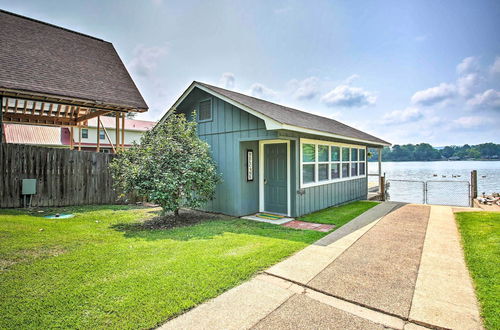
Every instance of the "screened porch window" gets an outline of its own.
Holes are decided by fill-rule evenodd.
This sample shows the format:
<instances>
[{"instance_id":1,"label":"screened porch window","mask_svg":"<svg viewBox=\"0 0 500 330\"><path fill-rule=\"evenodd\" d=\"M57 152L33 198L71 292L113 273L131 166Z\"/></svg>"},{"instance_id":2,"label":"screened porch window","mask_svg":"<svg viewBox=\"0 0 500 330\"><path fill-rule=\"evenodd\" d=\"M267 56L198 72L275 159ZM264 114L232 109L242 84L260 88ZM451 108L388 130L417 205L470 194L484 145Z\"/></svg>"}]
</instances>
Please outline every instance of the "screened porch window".
<instances>
[{"instance_id":1,"label":"screened porch window","mask_svg":"<svg viewBox=\"0 0 500 330\"><path fill-rule=\"evenodd\" d=\"M355 179L366 174L366 148L361 146L352 146L339 144L332 142L309 140L305 139L301 143L301 162L300 166L301 170L301 186L312 186L332 182L339 180Z\"/></svg>"}]
</instances>

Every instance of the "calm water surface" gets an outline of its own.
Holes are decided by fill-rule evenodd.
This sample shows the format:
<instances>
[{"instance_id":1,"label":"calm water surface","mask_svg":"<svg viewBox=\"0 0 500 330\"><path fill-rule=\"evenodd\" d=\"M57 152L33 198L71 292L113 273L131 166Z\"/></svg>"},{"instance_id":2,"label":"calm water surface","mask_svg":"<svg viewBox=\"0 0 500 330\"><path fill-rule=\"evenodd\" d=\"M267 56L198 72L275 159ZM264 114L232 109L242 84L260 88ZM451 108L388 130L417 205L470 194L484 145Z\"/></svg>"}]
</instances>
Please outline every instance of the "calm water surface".
<instances>
[{"instance_id":1,"label":"calm water surface","mask_svg":"<svg viewBox=\"0 0 500 330\"><path fill-rule=\"evenodd\" d=\"M467 184L459 181L470 181L470 172L475 169L478 173L478 194L484 193L489 194L496 192L500 192L500 161L434 161L430 162L382 162L382 172L386 172L386 180L445 181L453 181L448 183L429 183L429 198L433 198L433 204L442 204L463 205L468 197L463 193ZM398 200L421 203L423 196L423 185L420 183L404 183L393 181L388 189L392 200ZM370 162L368 166L369 173L377 173L379 165L375 162ZM377 177L369 177L369 182L377 182Z\"/></svg>"}]
</instances>

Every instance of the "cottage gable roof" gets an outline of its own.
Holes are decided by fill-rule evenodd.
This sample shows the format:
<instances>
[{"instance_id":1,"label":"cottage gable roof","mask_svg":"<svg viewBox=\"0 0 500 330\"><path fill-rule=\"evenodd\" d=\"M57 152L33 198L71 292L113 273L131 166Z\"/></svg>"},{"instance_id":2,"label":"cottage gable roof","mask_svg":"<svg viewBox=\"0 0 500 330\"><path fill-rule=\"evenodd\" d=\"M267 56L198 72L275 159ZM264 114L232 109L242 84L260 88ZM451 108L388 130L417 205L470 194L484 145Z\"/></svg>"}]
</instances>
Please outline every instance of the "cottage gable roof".
<instances>
[{"instance_id":1,"label":"cottage gable roof","mask_svg":"<svg viewBox=\"0 0 500 330\"><path fill-rule=\"evenodd\" d=\"M316 115L257 98L204 83L194 81L186 91L173 106L171 110L176 108L189 93L192 89L196 87L216 96L231 101L244 110L250 111L255 115L265 120L267 129L285 129L313 134L333 137L377 145L391 145L386 141L364 132L332 119Z\"/></svg>"},{"instance_id":2,"label":"cottage gable roof","mask_svg":"<svg viewBox=\"0 0 500 330\"><path fill-rule=\"evenodd\" d=\"M77 99L134 109L138 111L146 111L148 107L121 60L112 44L109 42L56 26L8 12L0 10L0 89L31 92L47 94L67 99Z\"/></svg>"}]
</instances>

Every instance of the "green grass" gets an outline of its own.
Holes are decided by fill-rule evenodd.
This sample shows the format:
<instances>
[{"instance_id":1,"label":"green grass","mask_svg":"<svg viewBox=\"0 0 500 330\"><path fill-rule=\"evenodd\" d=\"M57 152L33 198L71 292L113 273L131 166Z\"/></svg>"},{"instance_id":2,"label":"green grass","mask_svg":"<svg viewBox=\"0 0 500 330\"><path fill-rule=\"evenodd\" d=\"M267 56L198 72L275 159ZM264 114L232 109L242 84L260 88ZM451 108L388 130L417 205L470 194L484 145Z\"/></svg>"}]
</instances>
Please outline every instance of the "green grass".
<instances>
[{"instance_id":1,"label":"green grass","mask_svg":"<svg viewBox=\"0 0 500 330\"><path fill-rule=\"evenodd\" d=\"M458 223L462 238L466 261L475 285L477 295L481 305L483 319L486 329L500 329L500 213L490 212L463 212L455 214Z\"/></svg>"},{"instance_id":2,"label":"green grass","mask_svg":"<svg viewBox=\"0 0 500 330\"><path fill-rule=\"evenodd\" d=\"M146 230L137 223L156 214L152 209L117 206L93 206L65 209L76 214L75 218L48 220L36 213L32 214L16 210L0 210L0 328L22 329L37 328L152 328L210 298L214 297L248 279L258 271L266 268L322 237L324 233L296 230L280 226L237 219L211 220L186 227L161 230Z\"/></svg>"},{"instance_id":3,"label":"green grass","mask_svg":"<svg viewBox=\"0 0 500 330\"><path fill-rule=\"evenodd\" d=\"M369 209L377 205L380 202L366 201L357 201L351 203L339 206L332 207L325 209L300 217L298 220L309 222L325 224L331 224L335 225L337 229L354 218L360 215Z\"/></svg>"}]
</instances>

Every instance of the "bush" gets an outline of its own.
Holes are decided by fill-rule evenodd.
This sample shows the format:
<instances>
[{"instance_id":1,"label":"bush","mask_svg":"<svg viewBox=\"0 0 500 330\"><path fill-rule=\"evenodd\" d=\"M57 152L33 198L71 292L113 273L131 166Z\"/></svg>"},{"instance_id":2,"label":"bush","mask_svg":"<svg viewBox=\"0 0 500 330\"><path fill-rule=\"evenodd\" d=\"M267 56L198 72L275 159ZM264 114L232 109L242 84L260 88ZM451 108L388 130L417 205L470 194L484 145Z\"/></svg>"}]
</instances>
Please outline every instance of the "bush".
<instances>
[{"instance_id":1,"label":"bush","mask_svg":"<svg viewBox=\"0 0 500 330\"><path fill-rule=\"evenodd\" d=\"M200 139L197 135L197 122L189 122L183 114L173 113L162 123L158 123L153 130L149 131L143 135L139 144L135 144L129 149L122 152L111 162L111 168L116 188L125 194L133 191L162 207L164 212L173 212L177 216L181 207L198 208L214 197L216 185L220 182L220 176L217 172L216 166L211 157L208 144Z\"/></svg>"}]
</instances>

